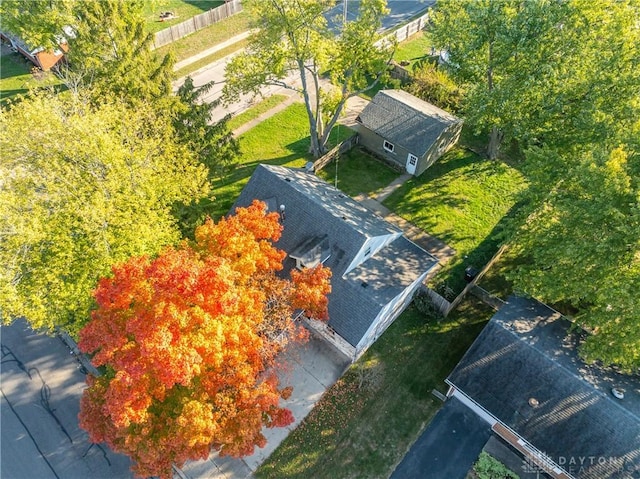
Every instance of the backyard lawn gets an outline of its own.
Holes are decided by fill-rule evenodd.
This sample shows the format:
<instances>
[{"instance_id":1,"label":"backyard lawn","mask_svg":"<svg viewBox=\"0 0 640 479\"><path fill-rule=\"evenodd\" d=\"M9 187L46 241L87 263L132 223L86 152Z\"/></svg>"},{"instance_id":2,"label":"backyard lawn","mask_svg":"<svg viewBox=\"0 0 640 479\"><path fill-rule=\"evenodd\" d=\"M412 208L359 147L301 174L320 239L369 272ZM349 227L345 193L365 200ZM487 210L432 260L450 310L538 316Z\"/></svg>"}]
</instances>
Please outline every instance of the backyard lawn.
<instances>
[{"instance_id":1,"label":"backyard lawn","mask_svg":"<svg viewBox=\"0 0 640 479\"><path fill-rule=\"evenodd\" d=\"M154 33L184 21L194 16L223 4L224 0L156 0L152 2L148 1L144 2L143 14L147 24L147 31ZM175 15L174 19L162 22L158 20L161 12L171 12Z\"/></svg>"},{"instance_id":2,"label":"backyard lawn","mask_svg":"<svg viewBox=\"0 0 640 479\"><path fill-rule=\"evenodd\" d=\"M398 44L398 46L393 58L397 63L406 62L410 63L404 67L411 69L417 64L428 59L431 51L432 43L429 33L423 30L410 37L410 38Z\"/></svg>"},{"instance_id":3,"label":"backyard lawn","mask_svg":"<svg viewBox=\"0 0 640 479\"><path fill-rule=\"evenodd\" d=\"M4 105L14 96L27 93L29 88L59 85L60 81L52 73L46 72L38 72L38 77L34 76L31 72L33 64L23 58L20 54L11 52L9 48L3 46L0 58L0 105Z\"/></svg>"},{"instance_id":4,"label":"backyard lawn","mask_svg":"<svg viewBox=\"0 0 640 479\"><path fill-rule=\"evenodd\" d=\"M312 160L309 150L309 128L305 108L302 103L295 103L266 120L239 137L241 150L241 157L231 173L215 181L213 194L216 200L206 206L208 212L213 218L217 218L227 213L258 164L265 163L293 167L304 167L307 162ZM349 136L354 132L343 126L339 133L342 138ZM334 144L337 137L331 140Z\"/></svg>"},{"instance_id":5,"label":"backyard lawn","mask_svg":"<svg viewBox=\"0 0 640 479\"><path fill-rule=\"evenodd\" d=\"M420 313L413 306L406 310L357 363L353 365L335 385L328 390L313 410L256 472L257 478L387 478L424 427L443 404L430 393L434 388L444 393L447 387L443 382L494 312L470 296L460 306L446 321L439 322Z\"/></svg>"},{"instance_id":6,"label":"backyard lawn","mask_svg":"<svg viewBox=\"0 0 640 479\"><path fill-rule=\"evenodd\" d=\"M482 267L499 248L494 235L499 232L505 217L515 205L516 196L526 185L525 179L516 169L502 162L484 159L465 149L456 147L443 156L421 176L410 180L383 202L387 207L427 232L436 236L455 249L458 253L442 272L436 278L439 284L445 277L448 284L457 294L464 285L464 269L468 266Z\"/></svg>"},{"instance_id":7,"label":"backyard lawn","mask_svg":"<svg viewBox=\"0 0 640 479\"><path fill-rule=\"evenodd\" d=\"M399 176L398 172L390 168L361 149L356 147L342 155L337 162L333 161L317 174L329 183L335 184L336 173L338 177L337 188L352 197L363 193L372 198L383 188L387 186Z\"/></svg>"}]
</instances>

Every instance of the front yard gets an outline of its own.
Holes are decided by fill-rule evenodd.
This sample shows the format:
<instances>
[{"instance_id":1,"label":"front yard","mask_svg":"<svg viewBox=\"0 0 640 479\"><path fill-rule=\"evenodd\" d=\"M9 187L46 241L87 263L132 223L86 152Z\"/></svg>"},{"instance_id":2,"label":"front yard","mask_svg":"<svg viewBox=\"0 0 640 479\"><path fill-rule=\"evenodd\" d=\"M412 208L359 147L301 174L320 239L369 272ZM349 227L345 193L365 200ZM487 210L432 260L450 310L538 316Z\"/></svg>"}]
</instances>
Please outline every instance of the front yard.
<instances>
[{"instance_id":1,"label":"front yard","mask_svg":"<svg viewBox=\"0 0 640 479\"><path fill-rule=\"evenodd\" d=\"M445 321L440 322L419 312L414 306L406 310L357 363L353 365L335 385L328 390L313 410L256 472L257 478L387 478L421 431L443 404L430 393L434 389L445 392L444 380L494 312L473 298L469 298Z\"/></svg>"}]
</instances>

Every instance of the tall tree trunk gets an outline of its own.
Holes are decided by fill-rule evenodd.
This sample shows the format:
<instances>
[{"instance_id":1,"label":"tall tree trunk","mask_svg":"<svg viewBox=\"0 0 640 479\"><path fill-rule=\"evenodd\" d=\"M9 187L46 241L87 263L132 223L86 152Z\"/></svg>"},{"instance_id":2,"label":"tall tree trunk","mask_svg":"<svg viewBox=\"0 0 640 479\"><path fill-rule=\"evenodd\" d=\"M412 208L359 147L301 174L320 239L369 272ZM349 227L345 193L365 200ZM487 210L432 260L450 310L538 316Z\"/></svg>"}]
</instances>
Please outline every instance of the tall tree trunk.
<instances>
[{"instance_id":1,"label":"tall tree trunk","mask_svg":"<svg viewBox=\"0 0 640 479\"><path fill-rule=\"evenodd\" d=\"M494 126L491 131L489 139L489 143L487 148L487 152L489 159L493 160L497 159L499 151L500 146L503 138L503 132L499 128Z\"/></svg>"},{"instance_id":2,"label":"tall tree trunk","mask_svg":"<svg viewBox=\"0 0 640 479\"><path fill-rule=\"evenodd\" d=\"M306 71L304 63L301 59L297 61L302 87L302 93L306 110L308 116L309 124L310 138L311 142L310 147L310 151L316 159L321 157L323 153L323 149L319 140L318 127L316 116L311 105L311 99L309 95L306 76ZM316 88L316 95L320 95Z\"/></svg>"}]
</instances>

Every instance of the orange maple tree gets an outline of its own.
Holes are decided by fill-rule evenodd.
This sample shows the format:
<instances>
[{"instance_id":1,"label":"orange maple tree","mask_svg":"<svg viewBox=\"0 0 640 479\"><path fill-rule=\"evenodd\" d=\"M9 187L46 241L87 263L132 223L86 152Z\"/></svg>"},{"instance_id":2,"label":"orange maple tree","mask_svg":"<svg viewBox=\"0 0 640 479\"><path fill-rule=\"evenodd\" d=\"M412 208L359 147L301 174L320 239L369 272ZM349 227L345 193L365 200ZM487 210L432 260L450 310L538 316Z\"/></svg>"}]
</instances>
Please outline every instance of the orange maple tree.
<instances>
[{"instance_id":1,"label":"orange maple tree","mask_svg":"<svg viewBox=\"0 0 640 479\"><path fill-rule=\"evenodd\" d=\"M181 466L186 460L207 458L212 449L236 457L251 454L256 446L265 446L262 427L282 427L294 421L291 412L279 406L279 399L290 394L291 387L281 388L275 373L275 356L291 341L302 341L306 337L304 328L293 321L294 312L300 310L317 319L326 319L330 271L321 266L308 270L292 272L290 280L277 275L286 254L273 246L283 231L277 213L267 214L265 204L255 201L249 208L237 208L235 215L216 222L209 220L196 229L195 241L164 250L157 258L137 257L113 268L113 276L101 279L95 293L97 305L91 320L80 332L79 349L92 355L92 362L104 373L97 377L87 376L88 386L81 400L80 423L94 442L105 442L114 450L129 455L134 461L134 472L140 476L172 477L172 463Z\"/></svg>"}]
</instances>

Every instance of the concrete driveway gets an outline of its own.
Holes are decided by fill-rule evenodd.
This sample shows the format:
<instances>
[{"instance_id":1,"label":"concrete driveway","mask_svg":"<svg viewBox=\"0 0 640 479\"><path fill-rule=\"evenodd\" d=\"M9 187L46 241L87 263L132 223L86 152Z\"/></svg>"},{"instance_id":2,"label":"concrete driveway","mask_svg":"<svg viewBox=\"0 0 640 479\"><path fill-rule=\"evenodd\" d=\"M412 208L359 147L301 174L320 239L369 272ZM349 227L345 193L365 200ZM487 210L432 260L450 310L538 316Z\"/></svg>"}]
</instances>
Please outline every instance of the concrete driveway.
<instances>
[{"instance_id":1,"label":"concrete driveway","mask_svg":"<svg viewBox=\"0 0 640 479\"><path fill-rule=\"evenodd\" d=\"M325 391L339 379L350 363L347 357L313 334L307 344L295 344L282 354L279 360L281 385L293 385L293 393L288 400L282 401L282 405L292 411L295 421L285 428L263 429L267 442L265 448L257 449L253 455L240 459L233 459L213 453L206 461L188 462L180 471L183 478L194 479L243 479L249 477L268 457L288 435L309 413Z\"/></svg>"},{"instance_id":2,"label":"concrete driveway","mask_svg":"<svg viewBox=\"0 0 640 479\"><path fill-rule=\"evenodd\" d=\"M464 479L467 473L477 458L491 434L490 426L455 398L451 398L447 401L411 448L392 474L391 479Z\"/></svg>"}]
</instances>

